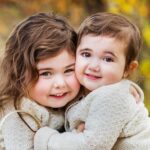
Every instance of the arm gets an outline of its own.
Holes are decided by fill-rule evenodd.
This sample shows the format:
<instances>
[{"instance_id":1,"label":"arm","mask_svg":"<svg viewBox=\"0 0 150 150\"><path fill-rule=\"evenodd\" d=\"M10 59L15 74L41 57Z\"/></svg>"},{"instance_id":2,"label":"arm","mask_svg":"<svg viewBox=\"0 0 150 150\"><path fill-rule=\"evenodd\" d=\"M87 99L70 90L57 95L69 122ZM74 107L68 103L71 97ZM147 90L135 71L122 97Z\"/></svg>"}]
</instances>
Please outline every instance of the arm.
<instances>
[{"instance_id":1,"label":"arm","mask_svg":"<svg viewBox=\"0 0 150 150\"><path fill-rule=\"evenodd\" d=\"M139 104L141 101L140 96L137 89L132 85L130 87L130 92L134 97L137 104ZM81 122L76 128L77 132L83 132L85 129L85 122L81 121Z\"/></svg>"},{"instance_id":2,"label":"arm","mask_svg":"<svg viewBox=\"0 0 150 150\"><path fill-rule=\"evenodd\" d=\"M23 150L33 150L33 140L34 132L31 131L23 122L19 117L17 114L17 111L13 111L9 113L5 116L6 117L1 118L0 124L1 136L1 145L4 145L5 149L10 150L20 150L20 147ZM1 146L0 148L2 148Z\"/></svg>"},{"instance_id":3,"label":"arm","mask_svg":"<svg viewBox=\"0 0 150 150\"><path fill-rule=\"evenodd\" d=\"M89 113L87 119L85 123L85 128L84 132L80 133L74 132L68 132L61 134L60 134L54 130L51 129L46 127L41 129L36 133L34 141L35 146L35 150L47 150L47 146L49 150L70 150L68 149L75 150L92 150L107 149L111 149L119 136L125 124L133 117L137 110L137 107L135 101L133 97L130 93L129 90L129 86L124 88L117 87L119 88L113 90L113 89L108 87L104 88L101 90L96 90L96 92L93 92L86 97L86 101L88 99L93 99L93 101L89 109Z\"/></svg>"}]
</instances>

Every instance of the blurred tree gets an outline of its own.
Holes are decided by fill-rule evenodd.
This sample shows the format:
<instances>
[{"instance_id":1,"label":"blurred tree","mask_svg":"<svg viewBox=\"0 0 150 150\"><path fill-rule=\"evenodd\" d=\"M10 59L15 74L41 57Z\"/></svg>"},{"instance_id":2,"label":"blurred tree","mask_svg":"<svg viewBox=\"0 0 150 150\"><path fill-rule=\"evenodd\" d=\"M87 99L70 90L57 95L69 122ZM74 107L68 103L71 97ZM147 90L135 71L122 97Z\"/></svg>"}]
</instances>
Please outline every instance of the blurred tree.
<instances>
[{"instance_id":1,"label":"blurred tree","mask_svg":"<svg viewBox=\"0 0 150 150\"><path fill-rule=\"evenodd\" d=\"M71 21L76 26L80 24L84 17L90 14L100 11L106 11L107 9L107 4L105 1L101 0L92 0L94 1L88 0L81 0L83 1L77 0L57 0L59 1L51 0L31 0L21 1L21 2L18 0L0 0L0 8L3 5L11 7L15 6L20 12L22 16L27 16L39 11L53 11L60 14L68 17Z\"/></svg>"}]
</instances>

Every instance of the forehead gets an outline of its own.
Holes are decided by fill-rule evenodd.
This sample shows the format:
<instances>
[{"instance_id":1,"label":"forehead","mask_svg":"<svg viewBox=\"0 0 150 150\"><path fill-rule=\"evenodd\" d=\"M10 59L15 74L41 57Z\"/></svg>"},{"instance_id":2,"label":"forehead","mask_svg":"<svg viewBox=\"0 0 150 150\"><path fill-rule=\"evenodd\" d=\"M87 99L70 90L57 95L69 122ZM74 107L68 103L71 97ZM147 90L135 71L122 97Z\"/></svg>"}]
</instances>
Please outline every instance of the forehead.
<instances>
[{"instance_id":1,"label":"forehead","mask_svg":"<svg viewBox=\"0 0 150 150\"><path fill-rule=\"evenodd\" d=\"M78 47L78 49L83 49L100 50L104 49L102 50L118 50L124 52L125 52L126 48L126 44L127 45L125 41L123 40L121 40L117 38L104 35L94 36L96 35L89 34L84 36L81 39L81 41Z\"/></svg>"},{"instance_id":2,"label":"forehead","mask_svg":"<svg viewBox=\"0 0 150 150\"><path fill-rule=\"evenodd\" d=\"M53 68L64 67L68 65L70 65L70 64L75 62L75 55L69 51L65 49L59 53L55 56L46 58L46 59L41 60L37 63L37 67L38 69L45 68Z\"/></svg>"}]
</instances>

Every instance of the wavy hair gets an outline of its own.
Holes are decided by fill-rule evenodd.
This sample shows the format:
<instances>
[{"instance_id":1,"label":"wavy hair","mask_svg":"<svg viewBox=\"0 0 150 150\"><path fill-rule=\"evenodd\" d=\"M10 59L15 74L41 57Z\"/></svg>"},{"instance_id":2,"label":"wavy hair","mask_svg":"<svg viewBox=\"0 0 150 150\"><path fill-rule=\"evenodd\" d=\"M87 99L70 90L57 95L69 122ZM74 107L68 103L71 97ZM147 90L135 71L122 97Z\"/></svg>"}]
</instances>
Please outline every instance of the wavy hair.
<instances>
[{"instance_id":1,"label":"wavy hair","mask_svg":"<svg viewBox=\"0 0 150 150\"><path fill-rule=\"evenodd\" d=\"M77 37L76 33L64 17L50 13L38 13L27 18L17 25L7 40L5 49L4 56L1 63L0 70L0 105L5 100L9 99L13 99L17 100L21 98L27 94L27 86L33 85L38 79L38 74L36 66L39 61L46 58L55 56L63 50L65 47L70 53L75 54L77 41Z\"/></svg>"}]
</instances>

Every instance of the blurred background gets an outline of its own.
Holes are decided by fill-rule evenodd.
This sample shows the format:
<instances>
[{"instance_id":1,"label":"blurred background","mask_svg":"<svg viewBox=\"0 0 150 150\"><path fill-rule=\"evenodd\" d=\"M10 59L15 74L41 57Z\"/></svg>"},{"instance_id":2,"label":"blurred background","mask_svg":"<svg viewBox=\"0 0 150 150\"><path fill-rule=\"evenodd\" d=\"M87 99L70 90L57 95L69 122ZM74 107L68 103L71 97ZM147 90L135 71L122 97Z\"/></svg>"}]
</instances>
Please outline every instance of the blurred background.
<instances>
[{"instance_id":1,"label":"blurred background","mask_svg":"<svg viewBox=\"0 0 150 150\"><path fill-rule=\"evenodd\" d=\"M140 58L140 62L139 71L135 75L136 78L138 78L138 82L144 91L145 95L145 103L150 113L150 0L0 0L0 56L2 56L4 49L6 40L11 31L16 24L27 16L28 16L37 12L42 11L46 12L51 11L67 17L75 28L77 30L81 22L89 15L97 12L108 11L106 12L120 13L125 15L135 21L141 29L143 36L143 45L142 52Z\"/></svg>"}]
</instances>

